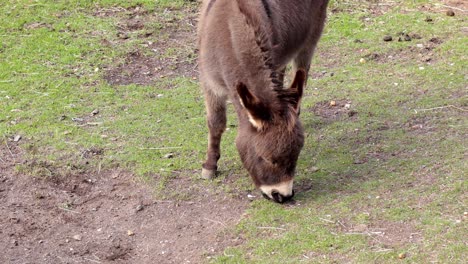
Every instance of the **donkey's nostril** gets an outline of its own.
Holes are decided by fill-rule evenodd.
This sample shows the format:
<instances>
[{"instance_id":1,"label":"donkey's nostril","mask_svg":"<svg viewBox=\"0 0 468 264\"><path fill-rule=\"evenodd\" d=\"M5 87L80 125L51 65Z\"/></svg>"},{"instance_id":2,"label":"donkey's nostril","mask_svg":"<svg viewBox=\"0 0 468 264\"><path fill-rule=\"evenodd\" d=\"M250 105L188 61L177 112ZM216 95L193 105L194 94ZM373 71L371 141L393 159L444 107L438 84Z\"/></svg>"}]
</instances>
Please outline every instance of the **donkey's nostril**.
<instances>
[{"instance_id":1,"label":"donkey's nostril","mask_svg":"<svg viewBox=\"0 0 468 264\"><path fill-rule=\"evenodd\" d=\"M272 191L272 193L271 194L274 200L279 203L283 203L288 201L292 199L293 198L295 194L294 190L293 190L291 195L285 196L276 191Z\"/></svg>"},{"instance_id":2,"label":"donkey's nostril","mask_svg":"<svg viewBox=\"0 0 468 264\"><path fill-rule=\"evenodd\" d=\"M268 200L271 200L271 197L270 197L266 194L263 192L261 192L263 197Z\"/></svg>"}]
</instances>

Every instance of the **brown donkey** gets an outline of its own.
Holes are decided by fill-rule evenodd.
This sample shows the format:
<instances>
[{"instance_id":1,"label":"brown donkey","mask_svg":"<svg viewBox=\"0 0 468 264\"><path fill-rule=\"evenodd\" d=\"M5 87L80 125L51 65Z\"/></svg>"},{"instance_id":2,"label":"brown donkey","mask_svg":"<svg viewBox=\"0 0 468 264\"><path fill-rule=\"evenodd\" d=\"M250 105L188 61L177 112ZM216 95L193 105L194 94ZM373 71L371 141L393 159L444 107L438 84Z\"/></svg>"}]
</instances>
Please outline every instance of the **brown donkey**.
<instances>
[{"instance_id":1,"label":"brown donkey","mask_svg":"<svg viewBox=\"0 0 468 264\"><path fill-rule=\"evenodd\" d=\"M226 127L226 102L229 98L235 107L239 121L238 135L236 139L236 145L244 166L250 174L255 184L265 197L281 203L294 197L293 180L297 160L304 143L303 129L299 120L299 107L313 53L322 31L326 15L327 0L204 0L199 25L200 71L206 106L209 131L207 159L203 165L202 178L214 178L217 168L217 162L220 157L220 143L222 134ZM283 79L286 66L292 60L295 77L289 89L283 89Z\"/></svg>"}]
</instances>

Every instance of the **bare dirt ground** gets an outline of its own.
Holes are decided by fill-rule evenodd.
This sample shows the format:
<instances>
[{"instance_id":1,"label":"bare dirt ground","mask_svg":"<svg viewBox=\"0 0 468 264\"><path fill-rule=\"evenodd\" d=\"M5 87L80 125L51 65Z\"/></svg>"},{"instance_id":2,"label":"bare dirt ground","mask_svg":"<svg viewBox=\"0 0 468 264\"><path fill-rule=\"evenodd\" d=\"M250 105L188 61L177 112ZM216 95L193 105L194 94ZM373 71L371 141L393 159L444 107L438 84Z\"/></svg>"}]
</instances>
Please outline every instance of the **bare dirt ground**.
<instances>
[{"instance_id":1,"label":"bare dirt ground","mask_svg":"<svg viewBox=\"0 0 468 264\"><path fill-rule=\"evenodd\" d=\"M26 162L22 157L22 150L12 142L0 146L0 233L1 263L198 263L203 262L215 254L219 254L226 247L241 243L242 239L228 234L228 228L234 226L240 218L248 202L240 198L232 198L201 188L189 188L191 197L190 201L157 200L148 188L136 182L131 174L117 170L98 173L72 175L63 180L57 179L51 180L34 178L16 173L14 166ZM192 183L186 179L176 179L171 185L178 186Z\"/></svg>"},{"instance_id":2,"label":"bare dirt ground","mask_svg":"<svg viewBox=\"0 0 468 264\"><path fill-rule=\"evenodd\" d=\"M207 189L206 185L191 179L181 178L173 179L167 184L171 191L182 192L184 197L190 197L189 201L158 199L146 184L142 184L130 173L116 169L99 173L83 168L63 177L47 164L37 164L32 160L27 160L19 144L10 140L0 143L0 224L0 263L200 263L222 252L224 248L242 243L242 238L232 237L232 232L228 232L241 218L248 202L244 194L237 197L212 189ZM145 40L143 46L129 53L122 64L108 66L105 78L111 85L140 84L154 84L162 79L176 74L191 77L197 77L195 39L196 9L187 11L187 15L182 22L167 13L150 13L138 6L130 9L117 8L97 10L94 15L106 17L125 14L123 19L116 25L119 31L117 41L102 39L102 45L122 45L137 31L137 39ZM16 169L17 165L35 166L50 172L53 176L45 179L24 175ZM164 28L156 34L146 24L152 21L164 22ZM170 48L178 51L171 55ZM158 56L152 56L147 53L152 52Z\"/></svg>"}]
</instances>

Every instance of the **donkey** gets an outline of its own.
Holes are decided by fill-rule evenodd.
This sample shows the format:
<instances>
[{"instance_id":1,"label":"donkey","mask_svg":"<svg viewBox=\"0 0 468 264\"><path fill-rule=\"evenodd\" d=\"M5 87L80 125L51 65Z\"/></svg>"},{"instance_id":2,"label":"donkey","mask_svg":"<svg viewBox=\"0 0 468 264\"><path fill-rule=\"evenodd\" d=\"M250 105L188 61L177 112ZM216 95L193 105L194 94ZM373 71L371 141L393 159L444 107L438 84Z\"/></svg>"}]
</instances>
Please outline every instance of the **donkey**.
<instances>
[{"instance_id":1,"label":"donkey","mask_svg":"<svg viewBox=\"0 0 468 264\"><path fill-rule=\"evenodd\" d=\"M301 100L314 50L323 30L329 0L203 0L198 30L200 79L204 94L207 114L207 123L209 130L207 157L202 166L202 178L209 179L215 177L220 156L220 143L222 134L226 127L226 101L230 100L235 108L239 122L236 146L244 166L265 198L281 203L288 201L294 196L293 181L297 160L304 143L303 128L299 119ZM285 69L291 60L295 76L289 89L283 88Z\"/></svg>"}]
</instances>

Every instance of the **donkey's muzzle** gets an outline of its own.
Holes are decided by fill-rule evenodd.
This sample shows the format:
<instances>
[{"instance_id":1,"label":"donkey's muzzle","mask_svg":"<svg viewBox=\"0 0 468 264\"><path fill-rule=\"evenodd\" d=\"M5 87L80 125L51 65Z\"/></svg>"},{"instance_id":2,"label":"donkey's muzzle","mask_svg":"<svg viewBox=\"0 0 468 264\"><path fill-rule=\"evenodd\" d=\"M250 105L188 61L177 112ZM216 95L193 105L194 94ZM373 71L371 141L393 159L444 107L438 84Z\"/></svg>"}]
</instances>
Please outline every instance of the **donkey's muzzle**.
<instances>
[{"instance_id":1,"label":"donkey's muzzle","mask_svg":"<svg viewBox=\"0 0 468 264\"><path fill-rule=\"evenodd\" d=\"M289 201L293 198L295 194L294 190L293 189L291 195L285 196L276 191L272 191L271 196L271 197L268 195L262 192L263 197L269 200L272 200L278 203L284 203Z\"/></svg>"}]
</instances>

